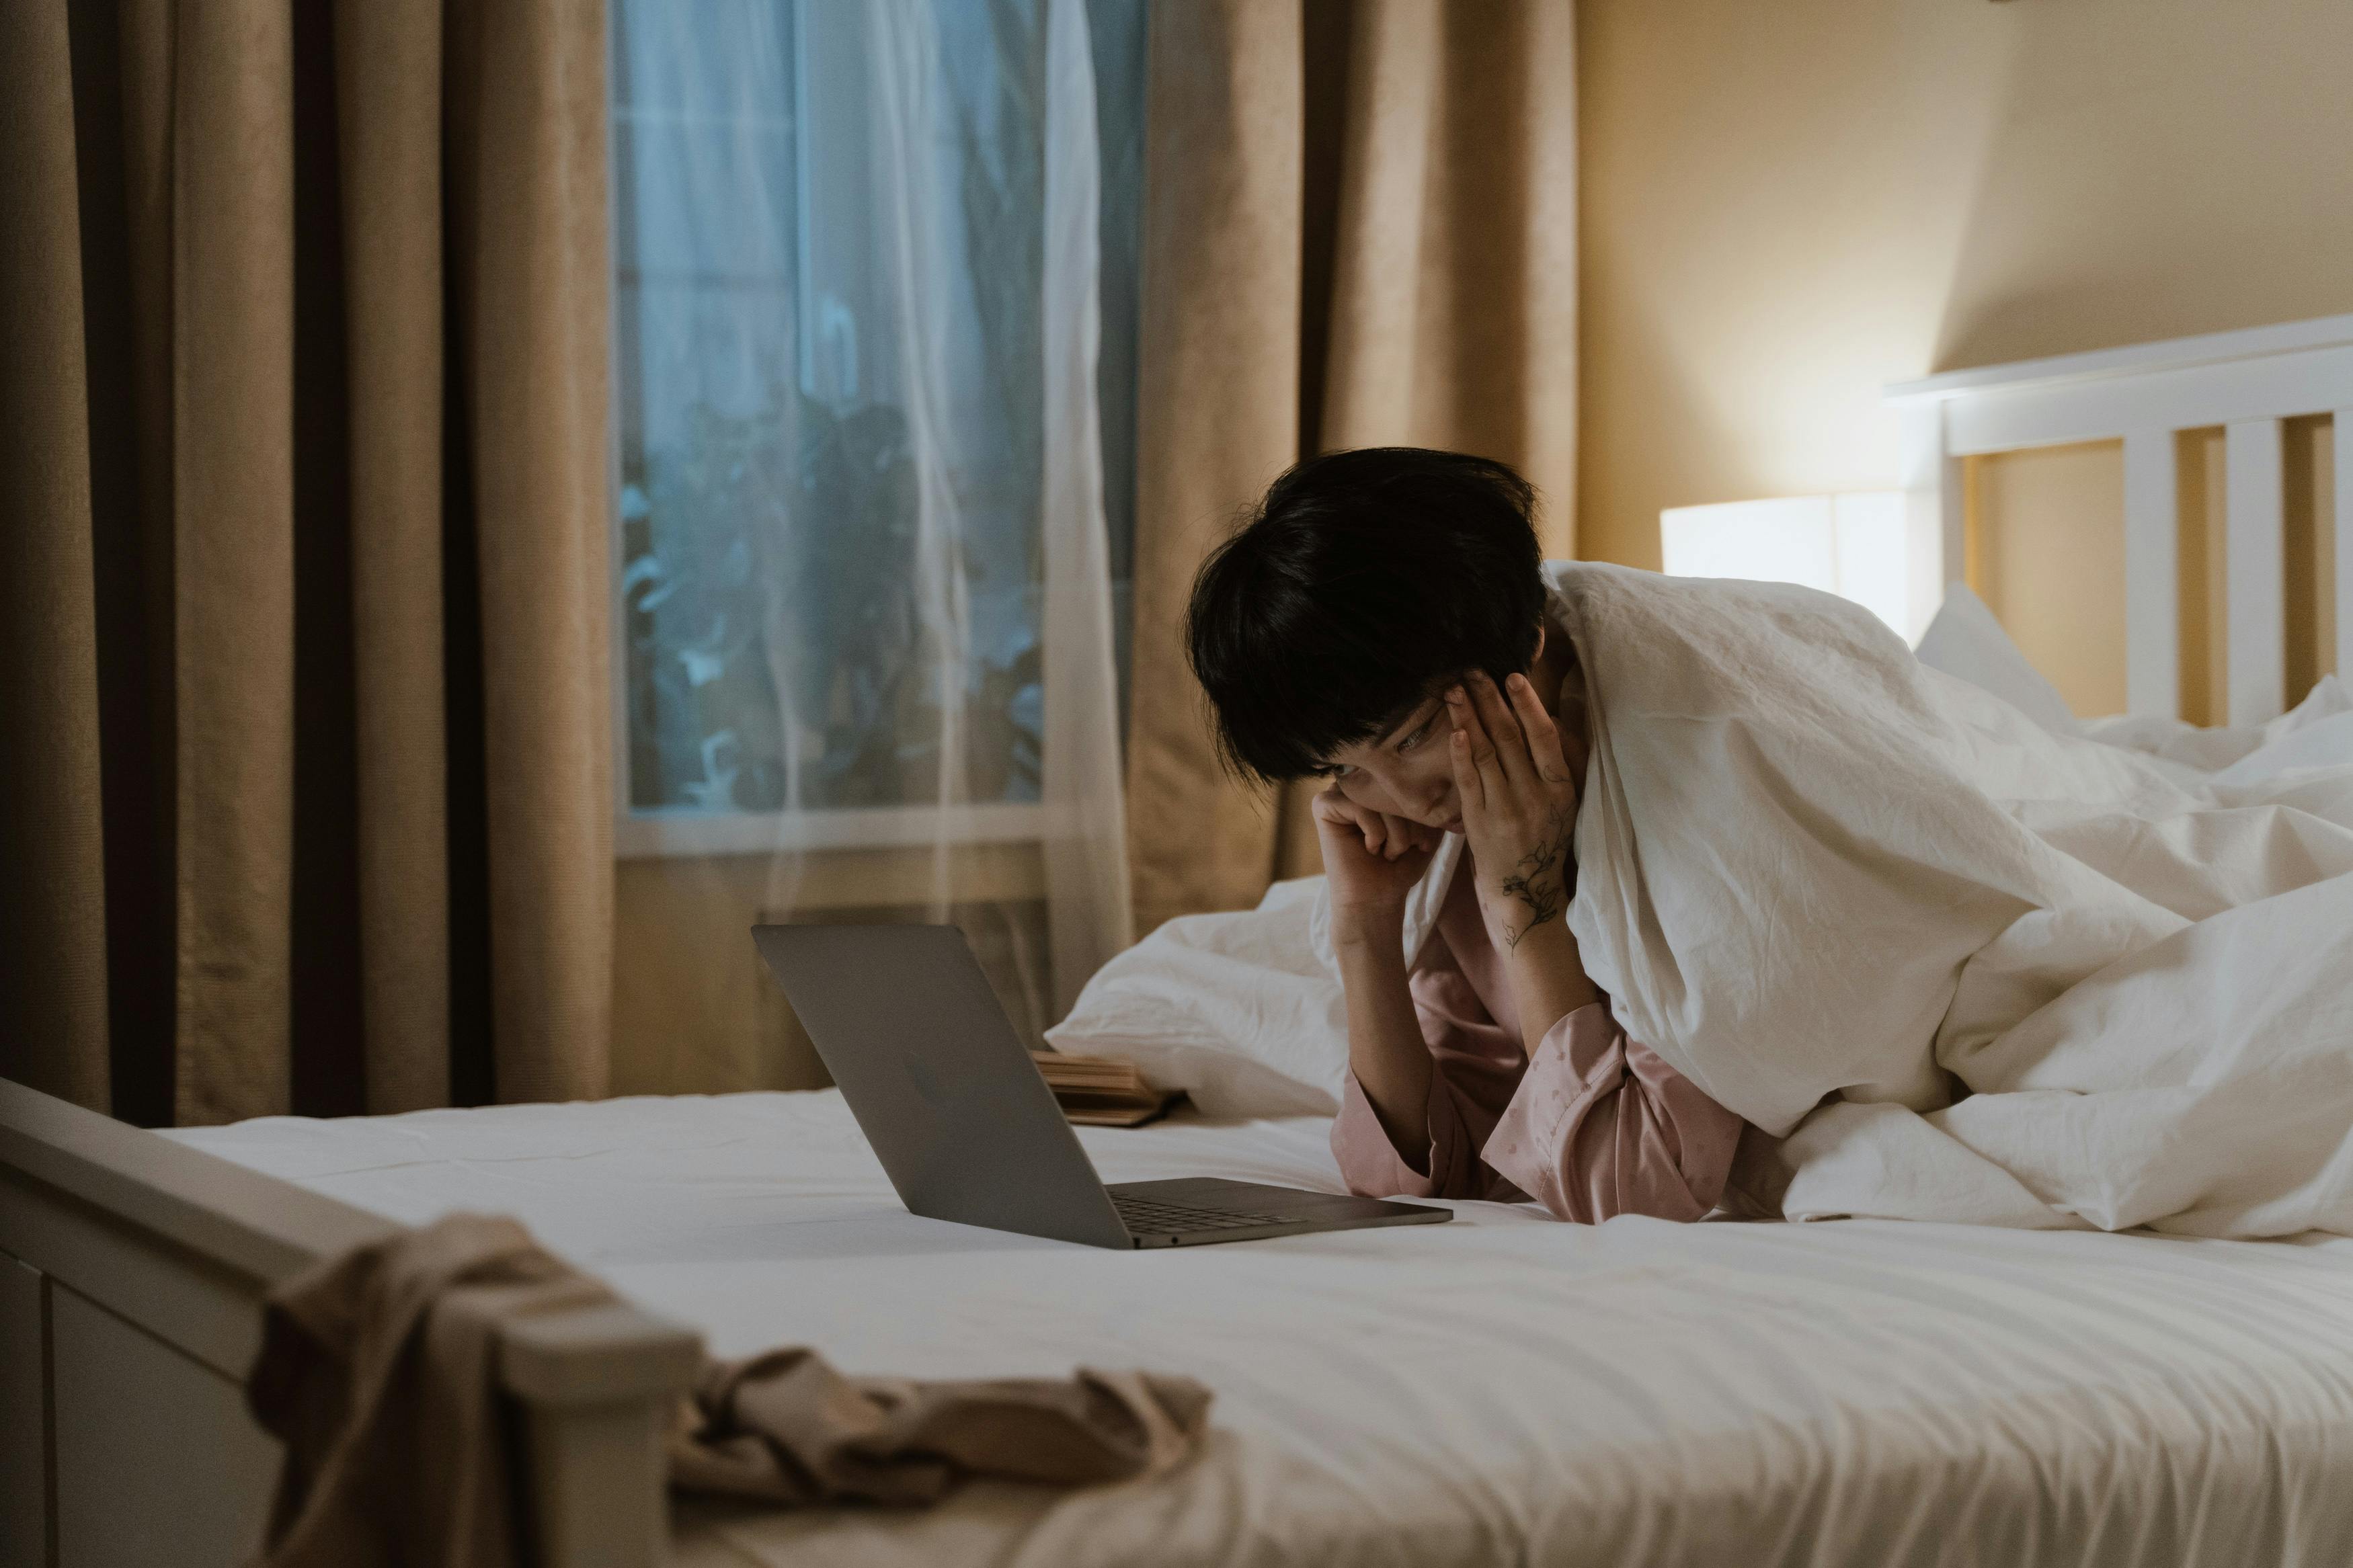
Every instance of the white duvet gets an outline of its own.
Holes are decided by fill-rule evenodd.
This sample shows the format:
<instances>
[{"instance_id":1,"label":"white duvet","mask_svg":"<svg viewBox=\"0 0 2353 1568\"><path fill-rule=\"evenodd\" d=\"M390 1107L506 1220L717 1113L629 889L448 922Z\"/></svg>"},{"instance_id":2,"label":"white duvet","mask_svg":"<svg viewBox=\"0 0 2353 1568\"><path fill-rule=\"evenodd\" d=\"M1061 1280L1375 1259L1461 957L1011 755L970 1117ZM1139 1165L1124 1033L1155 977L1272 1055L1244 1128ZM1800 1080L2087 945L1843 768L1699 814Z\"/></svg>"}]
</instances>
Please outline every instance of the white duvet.
<instances>
[{"instance_id":1,"label":"white duvet","mask_svg":"<svg viewBox=\"0 0 2353 1568\"><path fill-rule=\"evenodd\" d=\"M1627 1027L1730 1109L1791 1142L1788 1211L2260 1237L2353 1226L2353 767L2293 767L2260 781L2196 773L2123 748L2051 731L1986 692L1926 667L1872 616L1841 599L1787 585L1670 580L1604 565L1559 568L1556 603L1588 668L1593 755L1577 826L1578 888L1568 916L1590 971Z\"/></svg>"},{"instance_id":2,"label":"white duvet","mask_svg":"<svg viewBox=\"0 0 2353 1568\"><path fill-rule=\"evenodd\" d=\"M502 1107L332 1122L274 1119L173 1134L195 1146L410 1224L458 1208L506 1213L648 1308L699 1329L721 1356L807 1342L848 1371L945 1376L1058 1374L1078 1363L1184 1372L1215 1389L1210 1443L1198 1462L1158 1482L1062 1494L1008 1485L974 1486L934 1511L683 1516L679 1563L794 1568L1490 1568L1503 1563L1567 1568L2337 1568L2353 1558L2353 1241L2262 1243L1883 1223L1562 1226L1529 1205L1459 1203L1452 1223L1129 1255L967 1228L906 1215L837 1093L822 1092ZM1080 1131L1108 1180L1211 1174L1337 1191L1324 1118Z\"/></svg>"}]
</instances>

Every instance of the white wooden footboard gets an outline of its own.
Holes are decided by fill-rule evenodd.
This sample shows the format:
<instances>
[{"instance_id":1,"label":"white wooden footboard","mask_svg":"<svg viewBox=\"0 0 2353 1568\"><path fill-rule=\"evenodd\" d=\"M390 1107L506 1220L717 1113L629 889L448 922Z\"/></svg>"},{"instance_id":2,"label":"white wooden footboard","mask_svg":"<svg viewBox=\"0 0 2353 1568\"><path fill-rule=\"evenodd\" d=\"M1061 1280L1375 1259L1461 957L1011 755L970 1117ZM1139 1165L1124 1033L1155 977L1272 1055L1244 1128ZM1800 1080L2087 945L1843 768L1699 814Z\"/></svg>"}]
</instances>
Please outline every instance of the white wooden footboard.
<instances>
[{"instance_id":1,"label":"white wooden footboard","mask_svg":"<svg viewBox=\"0 0 2353 1568\"><path fill-rule=\"evenodd\" d=\"M69 1568L173 1563L200 1568L245 1563L258 1544L277 1465L277 1448L246 1413L241 1384L259 1344L261 1299L274 1284L322 1258L390 1232L390 1222L0 1079L0 1564ZM521 1320L501 1329L501 1380L523 1408L530 1496L522 1500L543 1568L641 1568L667 1558L668 1527L660 1425L700 1360L697 1336L624 1306Z\"/></svg>"}]
</instances>

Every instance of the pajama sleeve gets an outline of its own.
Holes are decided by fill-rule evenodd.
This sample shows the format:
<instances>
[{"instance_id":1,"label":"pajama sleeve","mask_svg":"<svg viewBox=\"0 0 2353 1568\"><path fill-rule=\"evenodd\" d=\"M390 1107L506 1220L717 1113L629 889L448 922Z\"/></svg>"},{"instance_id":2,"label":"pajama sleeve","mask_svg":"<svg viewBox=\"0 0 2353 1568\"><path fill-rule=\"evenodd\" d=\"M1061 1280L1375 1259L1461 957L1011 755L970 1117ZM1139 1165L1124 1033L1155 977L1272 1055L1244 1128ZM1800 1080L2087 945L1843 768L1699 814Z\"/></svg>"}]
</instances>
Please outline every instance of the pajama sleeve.
<instances>
[{"instance_id":1,"label":"pajama sleeve","mask_svg":"<svg viewBox=\"0 0 2353 1568\"><path fill-rule=\"evenodd\" d=\"M1351 1071L1332 1135L1333 1150L1350 1190L1361 1195L1451 1198L1515 1198L1523 1196L1481 1163L1480 1152L1514 1090L1525 1056L1515 1031L1494 1020L1440 932L1431 932L1425 943L1409 981L1422 1032L1433 1061L1426 1119L1427 1141L1409 1151L1396 1147Z\"/></svg>"},{"instance_id":2,"label":"pajama sleeve","mask_svg":"<svg viewBox=\"0 0 2353 1568\"><path fill-rule=\"evenodd\" d=\"M1622 1213L1687 1221L1704 1217L1723 1195L1744 1125L1644 1046L1629 1040L1603 1004L1595 1003L1565 1016L1544 1036L1516 1090L1484 1142L1483 1163L1562 1219L1592 1224Z\"/></svg>"}]
</instances>

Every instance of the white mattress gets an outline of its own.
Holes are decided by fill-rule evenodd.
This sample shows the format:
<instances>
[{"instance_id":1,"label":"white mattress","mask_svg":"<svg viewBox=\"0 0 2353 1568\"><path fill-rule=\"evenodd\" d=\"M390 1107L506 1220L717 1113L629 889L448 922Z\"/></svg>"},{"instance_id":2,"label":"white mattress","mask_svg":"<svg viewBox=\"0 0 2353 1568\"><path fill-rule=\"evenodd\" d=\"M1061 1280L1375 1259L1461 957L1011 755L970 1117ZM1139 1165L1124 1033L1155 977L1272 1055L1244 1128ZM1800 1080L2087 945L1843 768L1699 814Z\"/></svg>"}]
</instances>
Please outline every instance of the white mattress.
<instances>
[{"instance_id":1,"label":"white mattress","mask_svg":"<svg viewBox=\"0 0 2353 1568\"><path fill-rule=\"evenodd\" d=\"M846 1369L939 1376L1059 1373L1076 1363L1176 1370L1214 1386L1213 1437L1200 1460L1163 1482L1068 1494L976 1484L931 1513L681 1514L681 1561L809 1564L2344 1564L2353 1560L2353 1241L2248 1243L1865 1222L1679 1226L1635 1218L1577 1228L1523 1207L1461 1203L1452 1224L1123 1255L924 1221L904 1214L837 1095L826 1092L501 1108L332 1122L274 1119L174 1134L188 1143L406 1222L458 1208L507 1212L648 1308L702 1329L719 1355L809 1342ZM1082 1131L1107 1180L1211 1173L1338 1190L1320 1119Z\"/></svg>"}]
</instances>

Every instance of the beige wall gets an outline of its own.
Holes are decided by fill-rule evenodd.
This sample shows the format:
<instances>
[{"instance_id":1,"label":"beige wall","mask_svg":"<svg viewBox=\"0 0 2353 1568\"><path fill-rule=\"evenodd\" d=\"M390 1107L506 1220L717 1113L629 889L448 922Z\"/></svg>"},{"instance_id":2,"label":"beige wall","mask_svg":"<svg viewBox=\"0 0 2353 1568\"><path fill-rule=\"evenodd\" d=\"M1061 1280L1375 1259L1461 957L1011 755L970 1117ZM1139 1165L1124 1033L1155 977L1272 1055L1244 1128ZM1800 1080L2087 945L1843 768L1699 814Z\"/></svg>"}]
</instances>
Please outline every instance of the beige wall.
<instances>
[{"instance_id":1,"label":"beige wall","mask_svg":"<svg viewBox=\"0 0 2353 1568\"><path fill-rule=\"evenodd\" d=\"M2120 583L2124 537L2123 454L2120 441L2023 450L1974 462L1969 476L1970 510L1978 524L1971 541L1969 583L2006 622L2030 658L2049 674L2079 716L2122 711L2126 696L2125 609Z\"/></svg>"},{"instance_id":2,"label":"beige wall","mask_svg":"<svg viewBox=\"0 0 2353 1568\"><path fill-rule=\"evenodd\" d=\"M1579 520L1584 553L1655 567L1661 507L1894 485L1896 429L1876 397L1881 384L1942 370L2353 310L2353 4L2338 0L1580 0L1583 322ZM1980 467L1989 591L2013 632L2080 708L2111 710L2122 701L2120 471L2112 448L2005 458Z\"/></svg>"}]
</instances>

